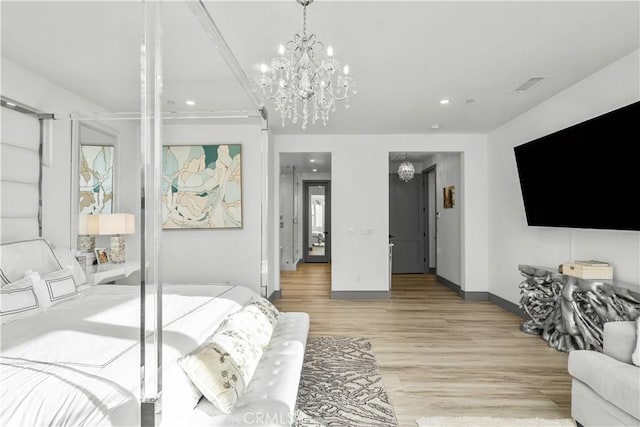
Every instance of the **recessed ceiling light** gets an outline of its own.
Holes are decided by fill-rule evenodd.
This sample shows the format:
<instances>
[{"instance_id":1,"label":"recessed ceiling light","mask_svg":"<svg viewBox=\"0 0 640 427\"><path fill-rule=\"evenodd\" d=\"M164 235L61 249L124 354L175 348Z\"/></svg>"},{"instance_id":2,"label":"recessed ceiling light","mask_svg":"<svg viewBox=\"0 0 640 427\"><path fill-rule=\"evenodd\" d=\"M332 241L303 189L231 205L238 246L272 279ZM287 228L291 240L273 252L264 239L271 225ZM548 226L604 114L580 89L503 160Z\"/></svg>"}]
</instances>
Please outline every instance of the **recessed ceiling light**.
<instances>
[{"instance_id":1,"label":"recessed ceiling light","mask_svg":"<svg viewBox=\"0 0 640 427\"><path fill-rule=\"evenodd\" d=\"M284 178L286 176L283 174L281 174L281 178Z\"/></svg>"},{"instance_id":2,"label":"recessed ceiling light","mask_svg":"<svg viewBox=\"0 0 640 427\"><path fill-rule=\"evenodd\" d=\"M317 169L312 169L312 172L317 172Z\"/></svg>"},{"instance_id":3,"label":"recessed ceiling light","mask_svg":"<svg viewBox=\"0 0 640 427\"><path fill-rule=\"evenodd\" d=\"M442 128L440 124L434 124L430 126L430 129L435 130Z\"/></svg>"},{"instance_id":4,"label":"recessed ceiling light","mask_svg":"<svg viewBox=\"0 0 640 427\"><path fill-rule=\"evenodd\" d=\"M185 104L190 106L194 106L195 105L195 101L191 100L187 100L186 102L185 100Z\"/></svg>"},{"instance_id":5,"label":"recessed ceiling light","mask_svg":"<svg viewBox=\"0 0 640 427\"><path fill-rule=\"evenodd\" d=\"M450 99L445 98L440 100L440 104L445 105L450 103Z\"/></svg>"},{"instance_id":6,"label":"recessed ceiling light","mask_svg":"<svg viewBox=\"0 0 640 427\"><path fill-rule=\"evenodd\" d=\"M308 160L312 163L313 163L317 160L313 159Z\"/></svg>"}]
</instances>

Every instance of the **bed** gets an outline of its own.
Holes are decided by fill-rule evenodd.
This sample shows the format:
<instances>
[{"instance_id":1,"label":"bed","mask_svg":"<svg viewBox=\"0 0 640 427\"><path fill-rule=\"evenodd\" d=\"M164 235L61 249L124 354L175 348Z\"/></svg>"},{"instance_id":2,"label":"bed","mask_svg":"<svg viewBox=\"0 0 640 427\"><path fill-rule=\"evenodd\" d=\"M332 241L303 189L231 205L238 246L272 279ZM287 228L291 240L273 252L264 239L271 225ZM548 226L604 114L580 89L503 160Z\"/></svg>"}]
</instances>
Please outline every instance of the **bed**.
<instances>
[{"instance_id":1,"label":"bed","mask_svg":"<svg viewBox=\"0 0 640 427\"><path fill-rule=\"evenodd\" d=\"M39 314L2 324L0 372L0 426L76 425L133 426L140 424L139 388L140 380L139 316L140 310L139 287L123 285L78 286L78 295ZM258 295L246 287L209 284L172 284L163 287L163 391L158 419L161 425L289 425L292 419L310 319L305 313L281 313L270 342L259 362L252 380L231 414L224 414L194 391L193 386L175 360L200 346L230 314L239 310Z\"/></svg>"}]
</instances>

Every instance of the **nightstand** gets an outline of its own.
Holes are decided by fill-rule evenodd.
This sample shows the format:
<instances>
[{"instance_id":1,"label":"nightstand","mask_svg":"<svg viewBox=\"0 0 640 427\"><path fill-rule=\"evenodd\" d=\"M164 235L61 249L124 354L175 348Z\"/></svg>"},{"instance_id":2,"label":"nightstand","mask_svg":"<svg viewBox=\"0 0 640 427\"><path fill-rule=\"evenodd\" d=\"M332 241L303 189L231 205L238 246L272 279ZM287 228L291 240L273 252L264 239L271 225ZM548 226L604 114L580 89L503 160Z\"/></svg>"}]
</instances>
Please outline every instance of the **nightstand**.
<instances>
[{"instance_id":1,"label":"nightstand","mask_svg":"<svg viewBox=\"0 0 640 427\"><path fill-rule=\"evenodd\" d=\"M116 280L128 277L133 273L140 270L140 262L132 261L133 262L128 262L113 264L113 263L94 265L87 268L86 272L87 284L92 284L94 285L106 283L115 283Z\"/></svg>"}]
</instances>

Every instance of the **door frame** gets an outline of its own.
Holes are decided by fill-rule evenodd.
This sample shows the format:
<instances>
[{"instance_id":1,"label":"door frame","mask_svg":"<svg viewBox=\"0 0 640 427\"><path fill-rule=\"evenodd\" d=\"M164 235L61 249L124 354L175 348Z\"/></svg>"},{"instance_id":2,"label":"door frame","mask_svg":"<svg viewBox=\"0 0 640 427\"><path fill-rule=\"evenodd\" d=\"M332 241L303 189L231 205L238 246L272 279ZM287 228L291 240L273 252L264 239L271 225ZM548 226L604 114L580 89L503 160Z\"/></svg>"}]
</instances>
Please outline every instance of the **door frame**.
<instances>
[{"instance_id":1,"label":"door frame","mask_svg":"<svg viewBox=\"0 0 640 427\"><path fill-rule=\"evenodd\" d=\"M303 180L303 245L303 259L305 263L331 263L331 180ZM309 187L323 185L325 186L325 256L309 256L308 252L309 244Z\"/></svg>"},{"instance_id":2,"label":"door frame","mask_svg":"<svg viewBox=\"0 0 640 427\"><path fill-rule=\"evenodd\" d=\"M425 273L430 273L437 274L437 246L438 224L437 197L437 164L434 164L421 171L423 178L423 192L425 232L426 236L425 241L425 252L426 256ZM434 234L433 238L434 242L434 267L431 269L429 260L431 255L429 245L431 238L429 227L429 214L431 210L433 210L434 222ZM428 176L433 171L434 176L434 198L435 202L433 207L429 203L429 193Z\"/></svg>"}]
</instances>

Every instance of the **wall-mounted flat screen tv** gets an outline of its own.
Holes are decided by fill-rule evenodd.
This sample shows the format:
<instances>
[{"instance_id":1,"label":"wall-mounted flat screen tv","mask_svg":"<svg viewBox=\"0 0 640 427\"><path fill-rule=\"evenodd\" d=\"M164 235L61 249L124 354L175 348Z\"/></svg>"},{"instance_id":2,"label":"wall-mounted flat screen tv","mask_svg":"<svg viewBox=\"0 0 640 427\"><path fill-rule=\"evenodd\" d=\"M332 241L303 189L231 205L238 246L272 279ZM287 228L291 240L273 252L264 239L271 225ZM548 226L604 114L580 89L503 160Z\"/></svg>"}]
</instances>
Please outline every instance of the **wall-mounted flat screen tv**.
<instances>
[{"instance_id":1,"label":"wall-mounted flat screen tv","mask_svg":"<svg viewBox=\"0 0 640 427\"><path fill-rule=\"evenodd\" d=\"M521 145L514 148L517 167L527 221L529 226L539 226L640 231L640 155L640 101Z\"/></svg>"}]
</instances>

